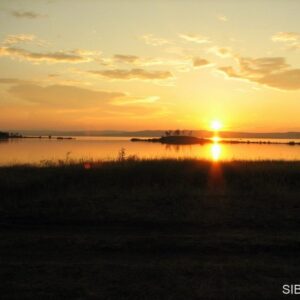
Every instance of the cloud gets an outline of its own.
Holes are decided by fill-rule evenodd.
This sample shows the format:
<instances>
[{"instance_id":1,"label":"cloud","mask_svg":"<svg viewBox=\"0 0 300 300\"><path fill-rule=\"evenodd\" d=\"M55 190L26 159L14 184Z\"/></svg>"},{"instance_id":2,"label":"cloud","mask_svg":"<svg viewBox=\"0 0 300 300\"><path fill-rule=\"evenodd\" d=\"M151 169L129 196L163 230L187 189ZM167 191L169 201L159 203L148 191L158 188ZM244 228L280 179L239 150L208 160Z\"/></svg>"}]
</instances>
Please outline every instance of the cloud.
<instances>
[{"instance_id":1,"label":"cloud","mask_svg":"<svg viewBox=\"0 0 300 300\"><path fill-rule=\"evenodd\" d=\"M300 69L290 69L292 70L288 70L276 73L272 73L265 76L258 81L259 83L284 90L295 90L300 89Z\"/></svg>"},{"instance_id":2,"label":"cloud","mask_svg":"<svg viewBox=\"0 0 300 300\"><path fill-rule=\"evenodd\" d=\"M207 60L202 58L196 57L194 58L193 59L193 66L196 67L203 67L208 65L211 63Z\"/></svg>"},{"instance_id":3,"label":"cloud","mask_svg":"<svg viewBox=\"0 0 300 300\"><path fill-rule=\"evenodd\" d=\"M89 71L89 73L114 80L114 79L121 80L131 80L135 79L138 80L163 80L173 78L173 76L171 72L167 71L148 71L144 69L134 68L136 69L128 69L130 70L123 69L103 70L97 71L93 70Z\"/></svg>"},{"instance_id":4,"label":"cloud","mask_svg":"<svg viewBox=\"0 0 300 300\"><path fill-rule=\"evenodd\" d=\"M299 41L300 39L300 33L292 32L278 32L271 37L272 41L277 42L292 42Z\"/></svg>"},{"instance_id":5,"label":"cloud","mask_svg":"<svg viewBox=\"0 0 300 300\"><path fill-rule=\"evenodd\" d=\"M205 36L194 34L179 34L179 37L185 40L186 41L192 42L200 44L206 43L210 43L210 40Z\"/></svg>"},{"instance_id":6,"label":"cloud","mask_svg":"<svg viewBox=\"0 0 300 300\"><path fill-rule=\"evenodd\" d=\"M126 93L120 92L98 91L89 89L72 86L60 85L52 85L44 87L36 84L16 84L7 91L14 96L23 100L36 104L42 104L47 106L64 107L70 107L74 108L85 107L93 105L100 105L104 102L124 97L126 97Z\"/></svg>"},{"instance_id":7,"label":"cloud","mask_svg":"<svg viewBox=\"0 0 300 300\"><path fill-rule=\"evenodd\" d=\"M294 69L290 68L290 65L286 63L285 58L281 57L277 57L251 58L239 57L237 61L239 69L237 72L233 67L229 66L219 68L219 70L226 74L228 77L244 79L253 82L261 84L283 90L295 90L300 89L300 69Z\"/></svg>"},{"instance_id":8,"label":"cloud","mask_svg":"<svg viewBox=\"0 0 300 300\"><path fill-rule=\"evenodd\" d=\"M13 85L8 87L4 94L8 101L2 101L0 110L2 114L1 120L10 123L11 120L17 120L22 123L25 127L29 124L35 124L35 126L42 126L46 124L60 127L72 124L76 124L80 127L85 126L103 126L107 120L107 125L112 124L113 117L118 117L118 119L125 127L132 121L132 126L136 125L135 120L137 119L141 120L162 117L170 114L168 107L163 103L155 104L161 98L158 96L145 96L137 97L121 91L100 91L84 87L68 86L61 84L41 85L43 84L35 82L27 83L23 80L15 78L0 78L0 83ZM16 111L12 108L17 105L21 110Z\"/></svg>"},{"instance_id":9,"label":"cloud","mask_svg":"<svg viewBox=\"0 0 300 300\"><path fill-rule=\"evenodd\" d=\"M14 10L10 12L12 16L17 17L15 18L20 18L35 19L41 17L45 16L44 15L31 11L26 11Z\"/></svg>"},{"instance_id":10,"label":"cloud","mask_svg":"<svg viewBox=\"0 0 300 300\"><path fill-rule=\"evenodd\" d=\"M273 42L279 42L284 43L287 45L287 49L290 50L295 50L300 49L300 33L294 32L279 32L275 34L271 37L271 38Z\"/></svg>"},{"instance_id":11,"label":"cloud","mask_svg":"<svg viewBox=\"0 0 300 300\"><path fill-rule=\"evenodd\" d=\"M138 66L144 66L163 65L178 65L186 63L186 60L173 59L165 58L157 58L145 57L141 57L134 55L129 55L117 54L113 56L113 58L104 59L108 64L112 65L116 63L121 63L130 64Z\"/></svg>"},{"instance_id":12,"label":"cloud","mask_svg":"<svg viewBox=\"0 0 300 300\"><path fill-rule=\"evenodd\" d=\"M116 54L110 58L101 58L100 62L104 66L108 66L111 68L119 69L118 64L126 64L134 66L136 68L142 68L148 66L167 66L182 67L186 67L190 66L190 57L186 56L181 56L176 58L162 57L142 57L134 55L122 54Z\"/></svg>"},{"instance_id":13,"label":"cloud","mask_svg":"<svg viewBox=\"0 0 300 300\"><path fill-rule=\"evenodd\" d=\"M230 57L234 56L232 49L229 47L220 47L214 46L216 47L212 47L207 51L210 52L220 57Z\"/></svg>"},{"instance_id":14,"label":"cloud","mask_svg":"<svg viewBox=\"0 0 300 300\"><path fill-rule=\"evenodd\" d=\"M49 44L47 41L39 39L33 34L13 34L15 35L10 35L6 36L6 37L2 43L3 46L9 47L13 46L17 44L23 43L34 43L34 44L39 46L42 47L48 46Z\"/></svg>"},{"instance_id":15,"label":"cloud","mask_svg":"<svg viewBox=\"0 0 300 300\"><path fill-rule=\"evenodd\" d=\"M172 58L161 58L157 57L159 58L147 58L142 60L141 63L142 66L153 66L157 65L174 66L186 66L190 64L190 58L182 57L174 59Z\"/></svg>"},{"instance_id":16,"label":"cloud","mask_svg":"<svg viewBox=\"0 0 300 300\"><path fill-rule=\"evenodd\" d=\"M152 34L147 34L142 36L141 35L141 39L148 45L155 46L160 46L165 45L170 43L167 39L156 37Z\"/></svg>"},{"instance_id":17,"label":"cloud","mask_svg":"<svg viewBox=\"0 0 300 300\"><path fill-rule=\"evenodd\" d=\"M101 55L101 51L97 51L82 49L76 49L68 52L70 52L70 53L81 56L99 56Z\"/></svg>"},{"instance_id":18,"label":"cloud","mask_svg":"<svg viewBox=\"0 0 300 300\"><path fill-rule=\"evenodd\" d=\"M59 74L53 73L47 75L49 76L47 77L51 78L55 78L59 77Z\"/></svg>"},{"instance_id":19,"label":"cloud","mask_svg":"<svg viewBox=\"0 0 300 300\"><path fill-rule=\"evenodd\" d=\"M93 60L91 56L81 51L82 50L64 51L50 52L46 53L32 52L21 48L15 47L9 47L3 46L5 47L0 47L0 56L7 56L13 58L29 61L37 63L41 62L52 63L80 63L87 62Z\"/></svg>"},{"instance_id":20,"label":"cloud","mask_svg":"<svg viewBox=\"0 0 300 300\"><path fill-rule=\"evenodd\" d=\"M240 57L238 60L242 74L248 77L260 77L264 75L269 74L275 71L275 72L280 71L289 67L289 65L285 62L285 58L281 57L270 57L256 58L252 58Z\"/></svg>"},{"instance_id":21,"label":"cloud","mask_svg":"<svg viewBox=\"0 0 300 300\"><path fill-rule=\"evenodd\" d=\"M115 54L113 58L115 60L113 61L124 63L135 63L141 60L140 59L138 56L133 55L129 55Z\"/></svg>"},{"instance_id":22,"label":"cloud","mask_svg":"<svg viewBox=\"0 0 300 300\"><path fill-rule=\"evenodd\" d=\"M131 97L121 99L117 99L110 102L111 104L116 105L120 105L137 104L151 104L156 102L161 98L158 96L147 96L149 97L137 98L129 98Z\"/></svg>"},{"instance_id":23,"label":"cloud","mask_svg":"<svg viewBox=\"0 0 300 300\"><path fill-rule=\"evenodd\" d=\"M23 80L15 78L0 78L0 84L15 84L28 83L32 83L32 81L27 80Z\"/></svg>"},{"instance_id":24,"label":"cloud","mask_svg":"<svg viewBox=\"0 0 300 300\"><path fill-rule=\"evenodd\" d=\"M3 43L6 45L13 45L19 43L27 42L31 42L35 40L36 38L36 36L32 34L17 34L15 35L8 35L5 39Z\"/></svg>"},{"instance_id":25,"label":"cloud","mask_svg":"<svg viewBox=\"0 0 300 300\"><path fill-rule=\"evenodd\" d=\"M224 15L219 15L218 14L217 19L222 22L227 22L228 20L228 18Z\"/></svg>"}]
</instances>

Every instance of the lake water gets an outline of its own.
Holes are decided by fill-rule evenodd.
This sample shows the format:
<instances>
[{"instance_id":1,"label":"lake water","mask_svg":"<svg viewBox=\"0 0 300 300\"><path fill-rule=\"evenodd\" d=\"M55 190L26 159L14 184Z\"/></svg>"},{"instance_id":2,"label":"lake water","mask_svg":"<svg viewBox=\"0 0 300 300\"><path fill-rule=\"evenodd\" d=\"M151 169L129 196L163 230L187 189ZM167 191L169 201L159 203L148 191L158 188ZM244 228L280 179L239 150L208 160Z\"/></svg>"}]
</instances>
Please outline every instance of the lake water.
<instances>
[{"instance_id":1,"label":"lake water","mask_svg":"<svg viewBox=\"0 0 300 300\"><path fill-rule=\"evenodd\" d=\"M14 139L0 142L0 165L4 165L20 163L38 163L44 160L56 160L70 158L70 159L101 160L105 160L116 159L121 148L125 149L126 156L131 155L136 155L140 158L181 158L185 157L218 161L239 160L300 160L300 146L294 146L274 144L269 145L265 144L222 144L216 143L201 145L187 145L181 146L163 145L158 143L136 142L131 142L129 137L77 137L73 140L41 139L34 138L18 139ZM284 142L288 140L275 140L279 142ZM300 140L293 140L299 143Z\"/></svg>"}]
</instances>

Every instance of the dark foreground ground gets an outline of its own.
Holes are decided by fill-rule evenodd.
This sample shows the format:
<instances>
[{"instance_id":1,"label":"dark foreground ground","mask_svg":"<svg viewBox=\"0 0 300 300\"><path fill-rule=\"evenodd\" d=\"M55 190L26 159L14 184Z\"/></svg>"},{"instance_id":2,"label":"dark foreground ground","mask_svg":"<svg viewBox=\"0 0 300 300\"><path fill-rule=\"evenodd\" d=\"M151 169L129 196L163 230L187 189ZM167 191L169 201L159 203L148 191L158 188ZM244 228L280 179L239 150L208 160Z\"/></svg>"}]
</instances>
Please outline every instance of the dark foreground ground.
<instances>
[{"instance_id":1,"label":"dark foreground ground","mask_svg":"<svg viewBox=\"0 0 300 300\"><path fill-rule=\"evenodd\" d=\"M236 162L219 164L192 160L176 161L125 161L100 164L70 165L35 167L0 167L0 258L0 299L212 299L286 299L294 297L282 295L282 284L300 284L300 162Z\"/></svg>"}]
</instances>

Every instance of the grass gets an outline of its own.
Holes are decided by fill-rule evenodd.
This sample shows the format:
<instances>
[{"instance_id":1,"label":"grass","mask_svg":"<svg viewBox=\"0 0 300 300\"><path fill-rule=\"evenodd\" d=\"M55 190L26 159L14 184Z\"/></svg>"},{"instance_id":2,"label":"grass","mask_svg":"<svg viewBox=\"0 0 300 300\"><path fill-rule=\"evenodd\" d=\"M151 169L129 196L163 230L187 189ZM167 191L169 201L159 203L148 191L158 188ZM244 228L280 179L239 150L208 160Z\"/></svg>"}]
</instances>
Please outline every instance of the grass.
<instances>
[{"instance_id":1,"label":"grass","mask_svg":"<svg viewBox=\"0 0 300 300\"><path fill-rule=\"evenodd\" d=\"M69 161L57 164L46 162L39 166L12 166L0 168L1 262L0 275L2 279L1 299L255 299L280 299L282 295L282 285L296 283L300 275L299 260L300 240L300 162L268 161L242 161L215 163L193 160L139 160L120 156L118 161L106 162L76 163Z\"/></svg>"}]
</instances>

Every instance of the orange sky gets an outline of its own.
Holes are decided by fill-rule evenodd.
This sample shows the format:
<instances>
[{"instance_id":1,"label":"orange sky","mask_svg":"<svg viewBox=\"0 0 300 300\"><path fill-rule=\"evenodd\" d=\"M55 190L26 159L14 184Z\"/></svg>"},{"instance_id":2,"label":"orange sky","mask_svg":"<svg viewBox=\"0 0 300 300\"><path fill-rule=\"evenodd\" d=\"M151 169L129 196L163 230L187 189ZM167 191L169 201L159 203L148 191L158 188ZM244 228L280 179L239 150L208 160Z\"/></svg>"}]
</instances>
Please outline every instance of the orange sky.
<instances>
[{"instance_id":1,"label":"orange sky","mask_svg":"<svg viewBox=\"0 0 300 300\"><path fill-rule=\"evenodd\" d=\"M87 130L119 129L126 130L187 128L192 129L208 129L213 120L221 120L225 130L242 131L300 131L300 21L299 16L300 2L289 0L240 1L236 0L212 1L169 1L136 1L54 0L50 1L20 0L1 0L0 8L0 130L26 129Z\"/></svg>"}]
</instances>

